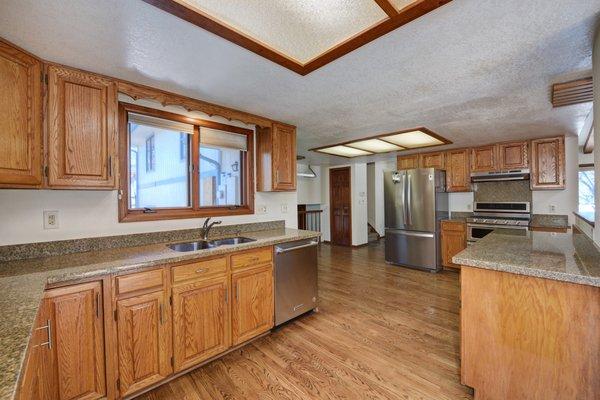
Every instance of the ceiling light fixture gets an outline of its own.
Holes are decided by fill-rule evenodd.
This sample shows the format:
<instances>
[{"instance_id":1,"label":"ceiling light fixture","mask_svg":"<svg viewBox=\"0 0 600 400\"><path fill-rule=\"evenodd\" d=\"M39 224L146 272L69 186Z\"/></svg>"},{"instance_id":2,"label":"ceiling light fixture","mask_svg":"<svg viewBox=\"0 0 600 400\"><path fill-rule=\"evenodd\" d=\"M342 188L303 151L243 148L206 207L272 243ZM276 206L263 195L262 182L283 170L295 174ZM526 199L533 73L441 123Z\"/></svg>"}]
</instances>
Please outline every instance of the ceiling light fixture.
<instances>
[{"instance_id":1,"label":"ceiling light fixture","mask_svg":"<svg viewBox=\"0 0 600 400\"><path fill-rule=\"evenodd\" d=\"M342 145L334 145L336 146L331 146L318 149L313 149L316 151L333 155L350 158L355 157L369 155L374 154L371 152Z\"/></svg>"},{"instance_id":2,"label":"ceiling light fixture","mask_svg":"<svg viewBox=\"0 0 600 400\"><path fill-rule=\"evenodd\" d=\"M387 142L383 140L379 139L368 139L359 141L356 142L348 143L347 146L375 153L383 153L387 152L403 150L404 148L395 144Z\"/></svg>"}]
</instances>

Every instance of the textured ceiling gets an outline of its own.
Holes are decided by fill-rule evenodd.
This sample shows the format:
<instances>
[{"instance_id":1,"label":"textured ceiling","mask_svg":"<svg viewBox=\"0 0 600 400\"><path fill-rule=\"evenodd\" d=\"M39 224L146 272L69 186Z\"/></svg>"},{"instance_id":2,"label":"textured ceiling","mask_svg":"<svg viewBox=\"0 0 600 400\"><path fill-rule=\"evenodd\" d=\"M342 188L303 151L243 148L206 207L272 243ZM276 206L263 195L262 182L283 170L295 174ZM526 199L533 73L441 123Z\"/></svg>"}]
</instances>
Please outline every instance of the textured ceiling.
<instances>
[{"instance_id":1,"label":"textured ceiling","mask_svg":"<svg viewBox=\"0 0 600 400\"><path fill-rule=\"evenodd\" d=\"M138 0L76 0L59 2L47 0L0 0L0 35L46 59L154 86L281 120L298 125L298 152L308 156L311 161L348 162L344 159L305 152L309 148L424 125L455 143L449 147L467 146L479 143L560 134L574 135L580 130L590 109L589 104L553 109L550 103L550 84L576 78L590 72L592 34L600 16L600 0L456 0L368 44L306 76L300 76L240 47Z\"/></svg>"},{"instance_id":2,"label":"textured ceiling","mask_svg":"<svg viewBox=\"0 0 600 400\"><path fill-rule=\"evenodd\" d=\"M305 0L297 1L263 0L177 0L181 3L193 7L242 33L283 54L301 63L305 63L325 52L336 45L387 18L385 13L374 0Z\"/></svg>"}]
</instances>

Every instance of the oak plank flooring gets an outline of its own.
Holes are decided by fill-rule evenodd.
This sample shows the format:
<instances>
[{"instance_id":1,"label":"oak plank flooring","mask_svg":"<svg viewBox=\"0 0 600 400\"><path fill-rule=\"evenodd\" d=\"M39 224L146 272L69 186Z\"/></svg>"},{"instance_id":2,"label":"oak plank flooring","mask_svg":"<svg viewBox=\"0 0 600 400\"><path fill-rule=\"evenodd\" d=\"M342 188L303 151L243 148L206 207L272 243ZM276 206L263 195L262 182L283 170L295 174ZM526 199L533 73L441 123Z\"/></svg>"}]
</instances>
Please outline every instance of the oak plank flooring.
<instances>
[{"instance_id":1,"label":"oak plank flooring","mask_svg":"<svg viewBox=\"0 0 600 400\"><path fill-rule=\"evenodd\" d=\"M365 247L354 249L323 244L319 250L319 312L308 314L237 350L209 364L139 397L140 400L269 399L473 399L471 390L459 383L459 274L449 271L433 274L387 265L384 261L383 240Z\"/></svg>"}]
</instances>

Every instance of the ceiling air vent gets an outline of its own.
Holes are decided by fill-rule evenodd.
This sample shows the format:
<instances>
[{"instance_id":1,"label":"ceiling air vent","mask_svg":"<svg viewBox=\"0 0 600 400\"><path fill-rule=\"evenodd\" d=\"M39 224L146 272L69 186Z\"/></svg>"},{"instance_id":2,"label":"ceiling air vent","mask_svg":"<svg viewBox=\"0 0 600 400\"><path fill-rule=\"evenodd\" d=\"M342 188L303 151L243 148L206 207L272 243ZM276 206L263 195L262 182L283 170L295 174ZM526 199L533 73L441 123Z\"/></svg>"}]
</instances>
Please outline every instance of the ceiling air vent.
<instances>
[{"instance_id":1,"label":"ceiling air vent","mask_svg":"<svg viewBox=\"0 0 600 400\"><path fill-rule=\"evenodd\" d=\"M587 78L581 79L563 83L554 84L552 87L552 100L553 108L583 103L592 102L593 100L593 80L591 76Z\"/></svg>"}]
</instances>

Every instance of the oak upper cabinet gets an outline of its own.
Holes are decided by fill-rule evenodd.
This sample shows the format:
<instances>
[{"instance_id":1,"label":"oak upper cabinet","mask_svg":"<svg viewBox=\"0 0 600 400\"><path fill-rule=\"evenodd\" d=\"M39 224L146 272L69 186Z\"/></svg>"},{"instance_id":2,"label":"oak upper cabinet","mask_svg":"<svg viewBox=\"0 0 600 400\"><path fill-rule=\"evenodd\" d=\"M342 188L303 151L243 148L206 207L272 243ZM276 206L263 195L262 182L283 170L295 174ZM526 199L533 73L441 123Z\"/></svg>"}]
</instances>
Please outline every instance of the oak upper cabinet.
<instances>
[{"instance_id":1,"label":"oak upper cabinet","mask_svg":"<svg viewBox=\"0 0 600 400\"><path fill-rule=\"evenodd\" d=\"M5 42L0 39L0 172L0 187L33 187L41 185L42 179L42 62L36 58Z\"/></svg>"},{"instance_id":2,"label":"oak upper cabinet","mask_svg":"<svg viewBox=\"0 0 600 400\"><path fill-rule=\"evenodd\" d=\"M171 333L171 322L168 296L164 287L164 273L163 268L151 271L116 277L115 286L117 291L116 310L117 340L117 348L119 375L118 388L121 396L127 396L162 380L171 374L172 370L170 359L172 350Z\"/></svg>"},{"instance_id":3,"label":"oak upper cabinet","mask_svg":"<svg viewBox=\"0 0 600 400\"><path fill-rule=\"evenodd\" d=\"M39 399L43 400L66 399L73 400L78 399L92 400L102 398L106 395L103 310L100 281L49 290L45 294L31 338L29 358L25 368L19 394L21 400Z\"/></svg>"},{"instance_id":4,"label":"oak upper cabinet","mask_svg":"<svg viewBox=\"0 0 600 400\"><path fill-rule=\"evenodd\" d=\"M173 288L174 352L174 362L175 372L181 371L227 350L230 345L229 280L227 274L214 278L188 283Z\"/></svg>"},{"instance_id":5,"label":"oak upper cabinet","mask_svg":"<svg viewBox=\"0 0 600 400\"><path fill-rule=\"evenodd\" d=\"M532 190L557 189L565 189L565 149L564 136L551 138L537 139L531 141L531 173L530 184Z\"/></svg>"},{"instance_id":6,"label":"oak upper cabinet","mask_svg":"<svg viewBox=\"0 0 600 400\"><path fill-rule=\"evenodd\" d=\"M503 143L498 144L499 169L502 170L523 169L529 167L528 142L524 141Z\"/></svg>"},{"instance_id":7,"label":"oak upper cabinet","mask_svg":"<svg viewBox=\"0 0 600 400\"><path fill-rule=\"evenodd\" d=\"M294 126L277 123L273 123L271 127L261 128L257 128L257 191L296 191L296 129Z\"/></svg>"},{"instance_id":8,"label":"oak upper cabinet","mask_svg":"<svg viewBox=\"0 0 600 400\"><path fill-rule=\"evenodd\" d=\"M117 97L116 84L109 79L93 74L54 65L48 67L48 94L47 127L48 131L47 148L48 186L54 188L77 188L112 189L116 187L117 145Z\"/></svg>"},{"instance_id":9,"label":"oak upper cabinet","mask_svg":"<svg viewBox=\"0 0 600 400\"><path fill-rule=\"evenodd\" d=\"M233 293L232 306L232 339L233 345L237 345L271 329L273 325L274 312L273 293L273 273L272 264L263 266L232 273L232 289Z\"/></svg>"},{"instance_id":10,"label":"oak upper cabinet","mask_svg":"<svg viewBox=\"0 0 600 400\"><path fill-rule=\"evenodd\" d=\"M442 258L442 263L443 267L460 268L460 266L452 262L452 257L467 247L467 243L466 224L459 221L441 221L441 236Z\"/></svg>"},{"instance_id":11,"label":"oak upper cabinet","mask_svg":"<svg viewBox=\"0 0 600 400\"><path fill-rule=\"evenodd\" d=\"M422 168L430 168L445 169L446 164L445 163L445 152L435 152L433 153L425 153L419 155L419 166Z\"/></svg>"},{"instance_id":12,"label":"oak upper cabinet","mask_svg":"<svg viewBox=\"0 0 600 400\"><path fill-rule=\"evenodd\" d=\"M498 160L497 149L497 145L489 145L477 147L471 149L471 172L484 172L497 171L499 165Z\"/></svg>"},{"instance_id":13,"label":"oak upper cabinet","mask_svg":"<svg viewBox=\"0 0 600 400\"><path fill-rule=\"evenodd\" d=\"M470 156L469 149L460 149L456 150L451 150L446 152L446 190L449 192L467 192L471 191L470 172Z\"/></svg>"},{"instance_id":14,"label":"oak upper cabinet","mask_svg":"<svg viewBox=\"0 0 600 400\"><path fill-rule=\"evenodd\" d=\"M397 156L397 169L399 170L410 169L418 168L419 166L419 155L417 154L413 154L411 155L401 156Z\"/></svg>"}]
</instances>

